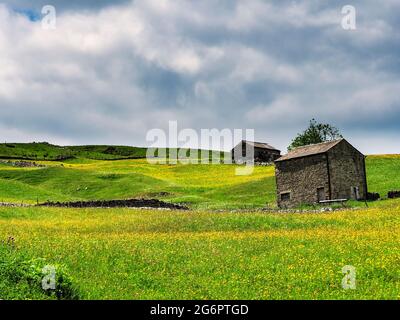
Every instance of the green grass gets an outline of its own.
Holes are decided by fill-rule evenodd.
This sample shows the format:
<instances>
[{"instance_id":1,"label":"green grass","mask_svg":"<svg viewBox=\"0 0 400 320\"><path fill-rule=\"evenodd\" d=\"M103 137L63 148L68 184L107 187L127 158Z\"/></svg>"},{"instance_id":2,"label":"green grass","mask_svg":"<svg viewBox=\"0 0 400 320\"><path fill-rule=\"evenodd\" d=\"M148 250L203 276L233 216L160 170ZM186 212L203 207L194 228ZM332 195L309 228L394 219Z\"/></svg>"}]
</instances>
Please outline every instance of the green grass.
<instances>
[{"instance_id":1,"label":"green grass","mask_svg":"<svg viewBox=\"0 0 400 320\"><path fill-rule=\"evenodd\" d=\"M145 159L109 161L79 158L66 161L42 161L46 168L18 168L0 163L0 200L14 202L58 201L142 197L158 198L166 201L186 203L196 210L188 212L118 209L16 208L0 207L0 241L12 236L16 239L16 251L9 254L0 254L0 299L41 299L54 298L41 291L36 282L32 286L31 261L45 261L49 264L64 266L80 298L87 299L400 299L399 265L400 261L400 200L386 200L369 203L369 209L361 203L350 204L364 208L321 214L277 214L258 212L229 213L226 209L252 209L275 205L275 179L273 166L256 167L251 176L235 176L236 165L169 165L149 164ZM368 189L385 196L389 190L400 189L400 156L371 156L367 158ZM345 290L341 288L342 268L345 264L356 267L357 290ZM214 212L207 209L225 209L221 212Z\"/></svg>"},{"instance_id":2,"label":"green grass","mask_svg":"<svg viewBox=\"0 0 400 320\"><path fill-rule=\"evenodd\" d=\"M400 276L399 272L400 250L400 201L386 201L386 208L374 208L315 215L243 213L176 212L116 209L0 208L0 238L4 239L10 235L16 238L16 246L31 256L44 258L50 263L66 265L83 299L400 299ZM341 286L342 275L341 270L344 265L353 265L356 269L357 290L344 290ZM23 298L30 298L29 293Z\"/></svg>"},{"instance_id":3,"label":"green grass","mask_svg":"<svg viewBox=\"0 0 400 320\"><path fill-rule=\"evenodd\" d=\"M373 156L368 156L366 161L367 169L367 177L368 187L370 192L379 192L382 198L386 198L388 191L395 190L400 190L400 155L375 155Z\"/></svg>"}]
</instances>

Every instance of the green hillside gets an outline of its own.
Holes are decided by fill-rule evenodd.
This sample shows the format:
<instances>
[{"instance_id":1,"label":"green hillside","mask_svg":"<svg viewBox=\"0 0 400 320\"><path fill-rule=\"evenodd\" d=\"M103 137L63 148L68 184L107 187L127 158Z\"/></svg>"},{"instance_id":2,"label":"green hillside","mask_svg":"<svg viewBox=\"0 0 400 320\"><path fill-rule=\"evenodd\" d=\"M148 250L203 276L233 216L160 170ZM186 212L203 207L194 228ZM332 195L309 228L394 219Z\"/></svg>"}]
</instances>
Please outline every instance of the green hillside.
<instances>
[{"instance_id":1,"label":"green hillside","mask_svg":"<svg viewBox=\"0 0 400 320\"><path fill-rule=\"evenodd\" d=\"M122 146L103 146L99 145L77 146L57 146L44 142L35 143L6 143L0 144L0 158L11 158L35 160L64 160L74 158L102 159L129 158L127 157L138 158L142 158L146 156L146 149L142 148Z\"/></svg>"},{"instance_id":2,"label":"green hillside","mask_svg":"<svg viewBox=\"0 0 400 320\"><path fill-rule=\"evenodd\" d=\"M103 200L141 197L148 198L157 198L169 202L186 204L193 208L202 209L228 209L245 208L249 209L275 205L275 179L273 166L257 166L252 174L248 176L239 176L235 174L235 170L239 166L222 164L208 165L195 165L183 164L171 165L151 164L144 159L111 161L89 160L81 158L62 162L58 161L39 161L38 163L47 166L42 168L18 168L6 163L0 163L0 201L34 203L38 201ZM400 167L400 156L369 156L367 160L367 171L369 190L380 193L382 197L386 197L388 191L400 189Z\"/></svg>"},{"instance_id":3,"label":"green hillside","mask_svg":"<svg viewBox=\"0 0 400 320\"><path fill-rule=\"evenodd\" d=\"M77 163L47 162L38 162L47 166L42 168L20 168L0 163L0 201L33 203L46 201L93 200L119 199L139 197L150 198L157 198L171 202L184 203L197 208L251 208L264 206L267 201L273 203L275 196L275 183L273 167L256 167L253 176L235 176L236 165L169 165L149 164L146 159L138 160L96 161L81 161Z\"/></svg>"},{"instance_id":4,"label":"green hillside","mask_svg":"<svg viewBox=\"0 0 400 320\"><path fill-rule=\"evenodd\" d=\"M400 190L400 155L372 155L367 157L366 163L367 171L367 177L368 187L370 192L378 192L383 198L387 196L388 191L395 190Z\"/></svg>"},{"instance_id":5,"label":"green hillside","mask_svg":"<svg viewBox=\"0 0 400 320\"><path fill-rule=\"evenodd\" d=\"M42 161L54 161L56 160L61 161L73 159L85 159L106 160L129 159L135 159L146 158L147 148L124 146L98 145L68 146L59 146L50 144L46 142L31 143L4 143L0 144L0 159L20 159ZM209 156L215 155L222 156L224 154L214 151L209 151ZM196 151L201 159L201 150L195 150ZM170 149L163 149L168 156ZM154 150L156 156L158 155L159 149ZM184 149L188 155L191 149Z\"/></svg>"}]
</instances>

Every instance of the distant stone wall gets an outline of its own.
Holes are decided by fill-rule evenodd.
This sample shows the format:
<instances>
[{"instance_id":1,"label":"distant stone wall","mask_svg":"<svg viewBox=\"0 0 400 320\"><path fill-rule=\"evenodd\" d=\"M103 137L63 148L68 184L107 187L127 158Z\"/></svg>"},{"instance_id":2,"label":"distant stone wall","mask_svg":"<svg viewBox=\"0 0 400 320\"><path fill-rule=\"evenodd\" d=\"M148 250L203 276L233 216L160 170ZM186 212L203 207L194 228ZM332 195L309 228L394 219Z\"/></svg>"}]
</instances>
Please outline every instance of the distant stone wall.
<instances>
[{"instance_id":1,"label":"distant stone wall","mask_svg":"<svg viewBox=\"0 0 400 320\"><path fill-rule=\"evenodd\" d=\"M389 191L388 193L388 197L389 199L400 198L400 191Z\"/></svg>"},{"instance_id":2,"label":"distant stone wall","mask_svg":"<svg viewBox=\"0 0 400 320\"><path fill-rule=\"evenodd\" d=\"M15 161L9 160L0 160L0 163L11 166L23 168L26 167L45 167L45 165L39 164L38 164L35 162L25 161L19 160Z\"/></svg>"},{"instance_id":3,"label":"distant stone wall","mask_svg":"<svg viewBox=\"0 0 400 320\"><path fill-rule=\"evenodd\" d=\"M182 205L169 203L161 201L157 199L128 199L126 200L104 200L88 201L66 202L48 202L40 204L37 206L56 207L81 208L113 208L117 207L138 208L156 208L165 209L184 210L188 210L189 208Z\"/></svg>"},{"instance_id":4,"label":"distant stone wall","mask_svg":"<svg viewBox=\"0 0 400 320\"><path fill-rule=\"evenodd\" d=\"M313 156L294 159L288 161L276 162L276 170L277 192L278 206L282 208L290 208L307 203L314 203L318 201L318 197L317 188L324 188L325 192L325 197L329 196L328 192L329 188L328 180L326 155L322 154ZM290 199L286 200L282 200L282 194L290 192Z\"/></svg>"}]
</instances>

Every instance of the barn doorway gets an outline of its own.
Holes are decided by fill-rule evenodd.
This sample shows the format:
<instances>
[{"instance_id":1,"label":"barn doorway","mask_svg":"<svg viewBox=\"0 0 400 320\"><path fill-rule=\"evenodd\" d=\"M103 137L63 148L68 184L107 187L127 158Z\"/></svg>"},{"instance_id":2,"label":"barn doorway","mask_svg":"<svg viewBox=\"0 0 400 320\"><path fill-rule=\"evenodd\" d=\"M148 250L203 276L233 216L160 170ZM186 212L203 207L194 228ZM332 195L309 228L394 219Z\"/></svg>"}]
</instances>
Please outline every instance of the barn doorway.
<instances>
[{"instance_id":1,"label":"barn doorway","mask_svg":"<svg viewBox=\"0 0 400 320\"><path fill-rule=\"evenodd\" d=\"M360 200L360 196L359 187L351 187L351 195L352 199L359 200Z\"/></svg>"},{"instance_id":2,"label":"barn doorway","mask_svg":"<svg viewBox=\"0 0 400 320\"><path fill-rule=\"evenodd\" d=\"M318 202L320 202L326 200L325 188L323 187L317 189L317 194Z\"/></svg>"}]
</instances>

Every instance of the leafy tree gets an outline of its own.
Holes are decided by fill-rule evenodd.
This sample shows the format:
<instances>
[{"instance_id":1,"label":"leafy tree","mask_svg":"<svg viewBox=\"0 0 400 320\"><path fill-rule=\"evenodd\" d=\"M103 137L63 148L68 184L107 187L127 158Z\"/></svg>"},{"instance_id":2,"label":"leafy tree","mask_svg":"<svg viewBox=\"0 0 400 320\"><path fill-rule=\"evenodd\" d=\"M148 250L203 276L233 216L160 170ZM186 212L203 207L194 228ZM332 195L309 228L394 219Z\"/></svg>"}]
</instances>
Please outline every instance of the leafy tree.
<instances>
[{"instance_id":1,"label":"leafy tree","mask_svg":"<svg viewBox=\"0 0 400 320\"><path fill-rule=\"evenodd\" d=\"M335 140L343 137L342 136L337 128L329 124L318 123L315 119L311 119L308 128L303 132L298 134L292 141L288 149L289 151L297 147L313 144L325 142Z\"/></svg>"}]
</instances>

